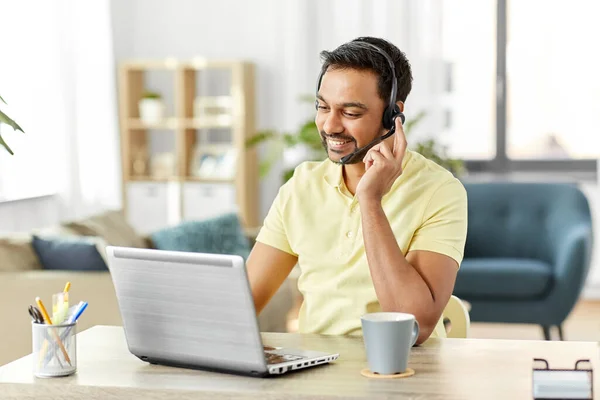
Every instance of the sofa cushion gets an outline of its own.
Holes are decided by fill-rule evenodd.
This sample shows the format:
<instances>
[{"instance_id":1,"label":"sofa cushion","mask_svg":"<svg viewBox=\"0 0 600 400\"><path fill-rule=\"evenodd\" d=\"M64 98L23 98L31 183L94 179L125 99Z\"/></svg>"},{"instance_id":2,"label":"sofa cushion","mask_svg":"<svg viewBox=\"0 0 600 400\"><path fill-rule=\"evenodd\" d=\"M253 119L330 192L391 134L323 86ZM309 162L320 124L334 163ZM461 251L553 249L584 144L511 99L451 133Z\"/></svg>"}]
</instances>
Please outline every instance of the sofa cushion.
<instances>
[{"instance_id":1,"label":"sofa cushion","mask_svg":"<svg viewBox=\"0 0 600 400\"><path fill-rule=\"evenodd\" d=\"M65 235L76 235L76 233L67 228L58 225L41 228L37 228L27 233L7 233L0 235L0 272L14 272L36 270L42 269L42 266L32 246L32 234L60 236Z\"/></svg>"},{"instance_id":2,"label":"sofa cushion","mask_svg":"<svg viewBox=\"0 0 600 400\"><path fill-rule=\"evenodd\" d=\"M32 241L32 246L39 259L43 269L50 270L93 271L106 271L108 268L101 254L98 250L98 246L102 244L103 240L97 238L80 236L81 237L69 237L43 238L33 234Z\"/></svg>"},{"instance_id":3,"label":"sofa cushion","mask_svg":"<svg viewBox=\"0 0 600 400\"><path fill-rule=\"evenodd\" d=\"M527 259L493 258L468 258L463 260L457 278L454 290L455 295L466 300L481 299L505 299L512 300L541 298L549 288L552 282L552 269L549 264L537 260Z\"/></svg>"},{"instance_id":4,"label":"sofa cushion","mask_svg":"<svg viewBox=\"0 0 600 400\"><path fill-rule=\"evenodd\" d=\"M24 271L41 269L41 265L31 244L31 234L12 234L0 237L0 272L7 272Z\"/></svg>"},{"instance_id":5,"label":"sofa cushion","mask_svg":"<svg viewBox=\"0 0 600 400\"><path fill-rule=\"evenodd\" d=\"M194 221L187 221L172 227L165 228L152 234L150 237L155 249L166 250L209 253L216 254L223 254L240 255L246 260L250 251L249 242L242 228L236 213L230 213L204 220Z\"/></svg>"},{"instance_id":6,"label":"sofa cushion","mask_svg":"<svg viewBox=\"0 0 600 400\"><path fill-rule=\"evenodd\" d=\"M149 247L141 235L139 235L127 221L122 211L118 210L110 210L103 213L78 221L66 223L65 226L81 235L88 236L95 236L103 238L109 245L129 247L145 248Z\"/></svg>"}]
</instances>

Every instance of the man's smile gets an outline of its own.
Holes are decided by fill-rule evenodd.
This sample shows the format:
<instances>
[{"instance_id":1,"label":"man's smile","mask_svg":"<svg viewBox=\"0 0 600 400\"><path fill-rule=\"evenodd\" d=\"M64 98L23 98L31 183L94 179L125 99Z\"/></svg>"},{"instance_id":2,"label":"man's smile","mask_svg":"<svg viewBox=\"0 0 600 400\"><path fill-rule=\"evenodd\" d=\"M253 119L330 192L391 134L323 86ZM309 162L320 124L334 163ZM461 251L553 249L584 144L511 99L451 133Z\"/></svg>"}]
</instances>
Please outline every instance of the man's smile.
<instances>
[{"instance_id":1,"label":"man's smile","mask_svg":"<svg viewBox=\"0 0 600 400\"><path fill-rule=\"evenodd\" d=\"M353 140L341 139L329 139L328 137L327 142L327 147L331 150L335 152L341 152L339 153L349 150L353 145Z\"/></svg>"},{"instance_id":2,"label":"man's smile","mask_svg":"<svg viewBox=\"0 0 600 400\"><path fill-rule=\"evenodd\" d=\"M325 148L335 153L341 154L349 151L353 151L355 146L355 139L351 137L338 135L328 136L321 132L322 141Z\"/></svg>"}]
</instances>

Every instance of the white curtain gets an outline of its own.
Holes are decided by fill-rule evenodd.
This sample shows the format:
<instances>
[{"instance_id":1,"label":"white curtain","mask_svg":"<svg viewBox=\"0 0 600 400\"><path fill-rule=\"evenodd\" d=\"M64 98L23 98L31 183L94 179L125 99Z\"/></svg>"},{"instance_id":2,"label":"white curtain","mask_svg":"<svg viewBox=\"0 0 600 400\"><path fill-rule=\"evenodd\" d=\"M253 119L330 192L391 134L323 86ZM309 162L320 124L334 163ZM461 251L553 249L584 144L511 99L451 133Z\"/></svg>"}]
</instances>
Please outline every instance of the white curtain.
<instances>
[{"instance_id":1,"label":"white curtain","mask_svg":"<svg viewBox=\"0 0 600 400\"><path fill-rule=\"evenodd\" d=\"M9 199L54 193L60 197L60 218L66 220L76 218L110 208L120 207L121 201L120 169L115 68L111 29L109 0L78 1L74 0L0 0L1 19L0 30L4 49L0 65L0 94L10 105L4 109L21 124L26 134L13 133L3 129L4 135L16 154L12 157L0 150L0 189Z\"/></svg>"}]
</instances>

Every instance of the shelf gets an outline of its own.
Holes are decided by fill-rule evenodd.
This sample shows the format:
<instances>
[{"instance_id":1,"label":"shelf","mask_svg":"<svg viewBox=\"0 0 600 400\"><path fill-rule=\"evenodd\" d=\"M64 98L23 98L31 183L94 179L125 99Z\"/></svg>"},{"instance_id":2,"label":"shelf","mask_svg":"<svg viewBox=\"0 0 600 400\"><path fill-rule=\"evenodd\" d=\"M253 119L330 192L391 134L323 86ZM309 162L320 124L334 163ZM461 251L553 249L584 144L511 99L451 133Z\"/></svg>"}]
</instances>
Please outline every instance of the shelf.
<instances>
[{"instance_id":1,"label":"shelf","mask_svg":"<svg viewBox=\"0 0 600 400\"><path fill-rule=\"evenodd\" d=\"M189 176L184 178L185 182L204 183L222 183L231 184L235 182L234 178L229 179L217 178L205 178Z\"/></svg>"},{"instance_id":2,"label":"shelf","mask_svg":"<svg viewBox=\"0 0 600 400\"><path fill-rule=\"evenodd\" d=\"M204 117L201 119L185 119L169 118L163 121L155 123L145 123L144 121L137 119L128 119L128 128L132 130L144 130L153 129L174 130L181 126L185 129L199 129L222 128L230 128L233 126L232 121L232 117L227 115L219 115L221 116L209 117Z\"/></svg>"},{"instance_id":3,"label":"shelf","mask_svg":"<svg viewBox=\"0 0 600 400\"><path fill-rule=\"evenodd\" d=\"M231 184L235 183L235 179L217 178L205 178L189 176L187 177L182 177L174 176L166 178L155 177L149 176L130 176L126 177L126 181L133 182L181 182L181 181L197 183L216 183Z\"/></svg>"},{"instance_id":4,"label":"shelf","mask_svg":"<svg viewBox=\"0 0 600 400\"><path fill-rule=\"evenodd\" d=\"M239 64L239 60L227 59L209 59L202 57L194 57L191 61L184 64L183 65L188 68L199 70L204 69L213 69L211 68L220 69L230 69Z\"/></svg>"},{"instance_id":5,"label":"shelf","mask_svg":"<svg viewBox=\"0 0 600 400\"><path fill-rule=\"evenodd\" d=\"M179 67L183 65L181 62L176 59L172 58L167 58L163 60L144 60L128 61L123 63L122 67L128 70L134 71L137 70L141 71L152 70L175 70Z\"/></svg>"},{"instance_id":6,"label":"shelf","mask_svg":"<svg viewBox=\"0 0 600 400\"><path fill-rule=\"evenodd\" d=\"M233 120L232 116L226 115L219 115L217 116L207 116L200 119L198 118L194 119L194 118L184 120L183 124L184 128L189 129L199 129L222 128L228 128L233 126Z\"/></svg>"},{"instance_id":7,"label":"shelf","mask_svg":"<svg viewBox=\"0 0 600 400\"><path fill-rule=\"evenodd\" d=\"M178 121L176 118L168 118L162 121L155 123L147 123L139 119L132 118L128 120L128 125L129 129L136 130L159 129L168 130L172 130L177 129Z\"/></svg>"},{"instance_id":8,"label":"shelf","mask_svg":"<svg viewBox=\"0 0 600 400\"><path fill-rule=\"evenodd\" d=\"M130 177L126 177L126 181L133 182L178 182L182 179L181 178L176 176L161 178L163 177L141 176L128 176Z\"/></svg>"}]
</instances>

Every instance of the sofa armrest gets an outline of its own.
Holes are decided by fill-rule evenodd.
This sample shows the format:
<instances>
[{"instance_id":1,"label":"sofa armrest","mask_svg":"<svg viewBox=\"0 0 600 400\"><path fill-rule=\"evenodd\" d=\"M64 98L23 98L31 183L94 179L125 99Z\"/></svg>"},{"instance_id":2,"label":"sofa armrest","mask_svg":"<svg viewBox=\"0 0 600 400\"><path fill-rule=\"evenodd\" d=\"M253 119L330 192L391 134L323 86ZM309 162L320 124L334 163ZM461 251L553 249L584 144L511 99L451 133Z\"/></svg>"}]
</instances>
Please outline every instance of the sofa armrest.
<instances>
[{"instance_id":1,"label":"sofa armrest","mask_svg":"<svg viewBox=\"0 0 600 400\"><path fill-rule=\"evenodd\" d=\"M564 229L561 236L562 241L554 246L553 255L554 265L554 285L551 296L557 314L561 314L565 318L577 301L581 292L590 268L593 239L592 228L590 224L586 223L578 223Z\"/></svg>"},{"instance_id":2,"label":"sofa armrest","mask_svg":"<svg viewBox=\"0 0 600 400\"><path fill-rule=\"evenodd\" d=\"M555 275L559 280L563 279L567 279L572 276L586 277L590 265L593 241L592 226L587 223L578 223L564 228L561 237L560 243L554 243L553 258L555 270Z\"/></svg>"}]
</instances>

